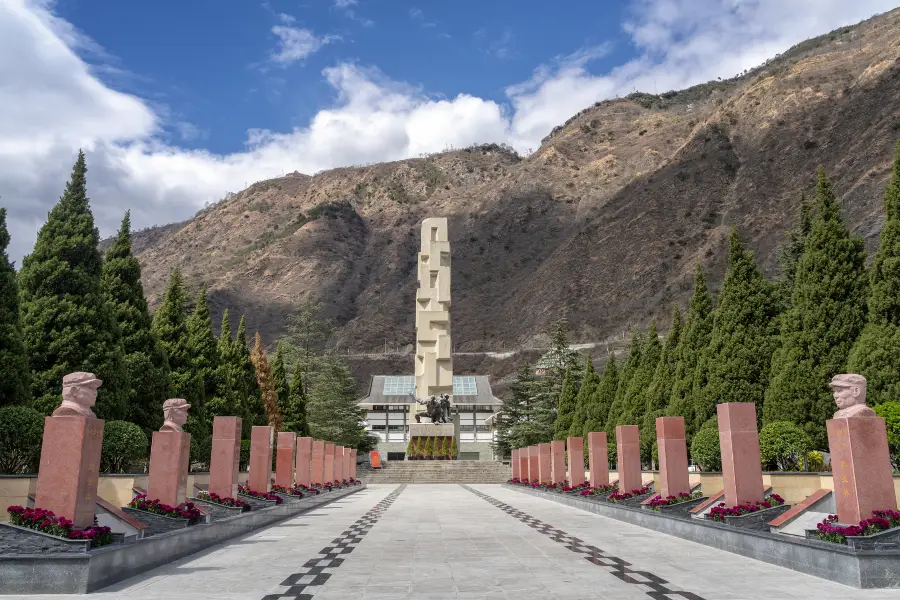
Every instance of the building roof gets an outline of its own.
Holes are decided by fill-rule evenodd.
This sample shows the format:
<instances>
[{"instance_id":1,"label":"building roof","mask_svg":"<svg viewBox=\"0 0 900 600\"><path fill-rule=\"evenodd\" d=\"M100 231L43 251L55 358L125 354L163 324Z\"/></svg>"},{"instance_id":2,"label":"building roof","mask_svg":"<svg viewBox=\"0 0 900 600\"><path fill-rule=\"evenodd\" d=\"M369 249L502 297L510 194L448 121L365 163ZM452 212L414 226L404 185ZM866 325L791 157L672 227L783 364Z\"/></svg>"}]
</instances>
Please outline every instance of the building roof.
<instances>
[{"instance_id":1,"label":"building roof","mask_svg":"<svg viewBox=\"0 0 900 600\"><path fill-rule=\"evenodd\" d=\"M375 375L372 378L368 395L360 400L360 404L381 405L387 404L398 405L415 403L413 399L409 394L415 389L415 377L406 375L402 376ZM479 376L453 376L453 382L454 392L452 396L452 404L498 405L502 402L493 395L488 376Z\"/></svg>"}]
</instances>

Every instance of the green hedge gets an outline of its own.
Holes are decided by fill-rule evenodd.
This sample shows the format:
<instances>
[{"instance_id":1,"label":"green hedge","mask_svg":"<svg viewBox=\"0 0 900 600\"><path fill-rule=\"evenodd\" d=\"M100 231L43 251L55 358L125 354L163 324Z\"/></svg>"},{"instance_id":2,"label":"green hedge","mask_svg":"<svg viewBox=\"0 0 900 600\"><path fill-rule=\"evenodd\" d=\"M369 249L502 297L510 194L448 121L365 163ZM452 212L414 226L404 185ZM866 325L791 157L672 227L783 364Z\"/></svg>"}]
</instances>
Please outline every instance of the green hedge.
<instances>
[{"instance_id":1,"label":"green hedge","mask_svg":"<svg viewBox=\"0 0 900 600\"><path fill-rule=\"evenodd\" d=\"M39 465L44 423L44 416L34 409L24 406L13 405L0 408L0 474L15 474L36 473Z\"/></svg>"},{"instance_id":2,"label":"green hedge","mask_svg":"<svg viewBox=\"0 0 900 600\"><path fill-rule=\"evenodd\" d=\"M148 453L149 443L146 435L140 427L133 423L122 421L107 421L104 426L101 460L101 470L105 473L125 473L130 466L137 463L144 463L148 461Z\"/></svg>"}]
</instances>

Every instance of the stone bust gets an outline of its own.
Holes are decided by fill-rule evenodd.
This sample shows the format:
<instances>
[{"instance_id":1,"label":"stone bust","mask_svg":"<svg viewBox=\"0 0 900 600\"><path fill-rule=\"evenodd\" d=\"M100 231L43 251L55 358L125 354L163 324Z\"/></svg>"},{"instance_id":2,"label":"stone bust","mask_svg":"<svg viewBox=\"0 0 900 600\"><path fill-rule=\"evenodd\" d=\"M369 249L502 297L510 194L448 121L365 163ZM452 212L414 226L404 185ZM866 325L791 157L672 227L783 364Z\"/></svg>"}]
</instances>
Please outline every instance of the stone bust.
<instances>
[{"instance_id":1,"label":"stone bust","mask_svg":"<svg viewBox=\"0 0 900 600\"><path fill-rule=\"evenodd\" d=\"M864 417L876 417L876 412L866 405L866 380L862 375L854 374L838 374L833 377L828 386L832 389L835 402L839 410L834 414L833 418Z\"/></svg>"},{"instance_id":2,"label":"stone bust","mask_svg":"<svg viewBox=\"0 0 900 600\"><path fill-rule=\"evenodd\" d=\"M191 405L184 399L176 398L166 400L163 406L164 418L165 422L159 431L166 432L183 432L183 426L187 421L187 412Z\"/></svg>"},{"instance_id":3,"label":"stone bust","mask_svg":"<svg viewBox=\"0 0 900 600\"><path fill-rule=\"evenodd\" d=\"M63 378L62 403L52 414L52 416L72 416L97 418L92 409L96 402L98 389L103 383L93 373L79 372L67 374Z\"/></svg>"}]
</instances>

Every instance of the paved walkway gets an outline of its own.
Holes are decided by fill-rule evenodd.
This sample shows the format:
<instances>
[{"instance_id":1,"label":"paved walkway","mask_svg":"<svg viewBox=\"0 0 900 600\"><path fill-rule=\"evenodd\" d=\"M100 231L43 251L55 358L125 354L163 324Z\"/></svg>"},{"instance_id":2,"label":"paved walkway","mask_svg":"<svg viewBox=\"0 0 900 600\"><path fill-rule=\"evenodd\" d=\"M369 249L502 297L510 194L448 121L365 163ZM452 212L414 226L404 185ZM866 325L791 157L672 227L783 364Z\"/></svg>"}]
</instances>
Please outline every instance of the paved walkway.
<instances>
[{"instance_id":1,"label":"paved walkway","mask_svg":"<svg viewBox=\"0 0 900 600\"><path fill-rule=\"evenodd\" d=\"M92 594L89 598L141 600L264 600L287 599L344 600L457 599L464 600L647 599L680 598L714 600L814 598L818 600L900 598L900 590L862 591L643 529L494 485L375 485L354 495L251 535ZM593 562L585 558L588 553L597 555ZM29 597L0 596L1 600ZM40 596L45 599L76 596Z\"/></svg>"}]
</instances>

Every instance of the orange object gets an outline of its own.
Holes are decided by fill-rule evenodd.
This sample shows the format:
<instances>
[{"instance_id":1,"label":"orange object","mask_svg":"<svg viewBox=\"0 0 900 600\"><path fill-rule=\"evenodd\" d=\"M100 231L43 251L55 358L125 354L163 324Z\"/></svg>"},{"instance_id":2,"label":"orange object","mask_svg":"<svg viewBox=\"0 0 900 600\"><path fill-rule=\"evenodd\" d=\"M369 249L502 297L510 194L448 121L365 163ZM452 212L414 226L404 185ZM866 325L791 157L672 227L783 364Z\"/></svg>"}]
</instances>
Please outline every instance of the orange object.
<instances>
[{"instance_id":1,"label":"orange object","mask_svg":"<svg viewBox=\"0 0 900 600\"><path fill-rule=\"evenodd\" d=\"M370 451L370 464L372 468L381 468L381 464L379 452L375 451Z\"/></svg>"}]
</instances>

